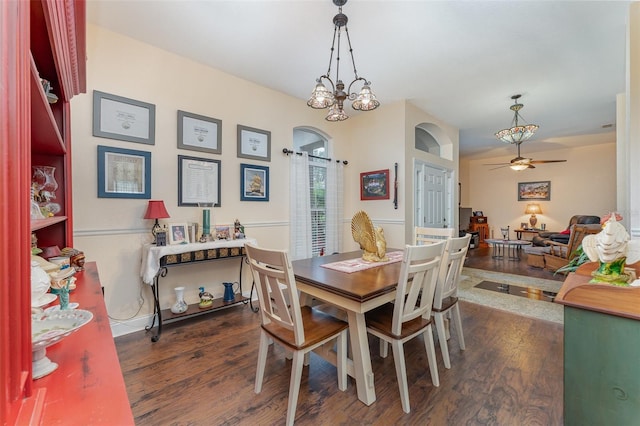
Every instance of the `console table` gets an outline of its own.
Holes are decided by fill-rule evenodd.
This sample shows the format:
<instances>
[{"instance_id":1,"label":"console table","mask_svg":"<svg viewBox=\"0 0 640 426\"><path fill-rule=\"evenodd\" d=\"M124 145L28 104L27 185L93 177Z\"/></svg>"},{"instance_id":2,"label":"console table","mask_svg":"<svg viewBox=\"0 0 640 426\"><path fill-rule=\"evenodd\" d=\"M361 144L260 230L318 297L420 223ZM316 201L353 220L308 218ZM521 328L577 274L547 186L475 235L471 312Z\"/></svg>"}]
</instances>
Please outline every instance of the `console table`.
<instances>
[{"instance_id":1,"label":"console table","mask_svg":"<svg viewBox=\"0 0 640 426\"><path fill-rule=\"evenodd\" d=\"M154 312L151 324L145 328L148 332L155 326L156 318L158 322L157 333L150 338L154 342L159 340L163 324L169 323L209 313L235 305L250 303L250 298L242 297L242 268L245 258L245 251L244 247L245 243L257 244L256 239L239 239L230 241L222 240L203 243L180 244L165 246L158 246L146 243L143 247L141 273L142 281L151 286L154 299ZM159 299L159 279L167 275L169 267L184 266L205 261L221 260L231 258L240 258L239 285L239 290L233 301L224 302L222 298L214 299L212 306L205 308L201 308L196 304L190 304L186 312L179 314L172 313L170 309L161 310Z\"/></svg>"}]
</instances>

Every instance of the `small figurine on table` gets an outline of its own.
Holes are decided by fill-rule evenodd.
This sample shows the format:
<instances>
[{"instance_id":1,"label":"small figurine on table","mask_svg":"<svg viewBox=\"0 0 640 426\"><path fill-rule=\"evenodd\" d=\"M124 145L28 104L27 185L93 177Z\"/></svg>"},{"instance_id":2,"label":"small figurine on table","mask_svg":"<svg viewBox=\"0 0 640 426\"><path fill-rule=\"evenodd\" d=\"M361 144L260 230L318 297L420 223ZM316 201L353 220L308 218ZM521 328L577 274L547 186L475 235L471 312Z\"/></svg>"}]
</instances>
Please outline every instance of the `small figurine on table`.
<instances>
[{"instance_id":1,"label":"small figurine on table","mask_svg":"<svg viewBox=\"0 0 640 426\"><path fill-rule=\"evenodd\" d=\"M213 302L213 298L214 298L212 294L204 291L204 287L199 287L199 298L200 296L199 308L207 308L212 306Z\"/></svg>"},{"instance_id":2,"label":"small figurine on table","mask_svg":"<svg viewBox=\"0 0 640 426\"><path fill-rule=\"evenodd\" d=\"M244 227L237 218L234 223L234 238L237 239L243 239L245 238Z\"/></svg>"}]
</instances>

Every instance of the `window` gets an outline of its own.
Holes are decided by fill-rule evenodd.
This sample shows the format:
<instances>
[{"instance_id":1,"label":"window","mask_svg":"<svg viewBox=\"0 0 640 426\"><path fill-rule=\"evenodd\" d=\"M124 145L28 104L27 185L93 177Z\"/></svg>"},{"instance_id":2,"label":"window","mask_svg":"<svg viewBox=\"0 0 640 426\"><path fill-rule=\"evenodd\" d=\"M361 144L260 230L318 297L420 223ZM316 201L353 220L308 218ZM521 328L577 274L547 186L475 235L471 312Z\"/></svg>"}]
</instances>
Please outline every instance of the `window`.
<instances>
[{"instance_id":1,"label":"window","mask_svg":"<svg viewBox=\"0 0 640 426\"><path fill-rule=\"evenodd\" d=\"M325 254L327 245L326 236L327 217L326 204L327 161L319 158L328 158L328 142L326 138L319 134L313 131L305 129L294 129L293 135L294 147L295 151L308 153L310 157L309 166L310 216L311 214L311 252L314 257Z\"/></svg>"}]
</instances>

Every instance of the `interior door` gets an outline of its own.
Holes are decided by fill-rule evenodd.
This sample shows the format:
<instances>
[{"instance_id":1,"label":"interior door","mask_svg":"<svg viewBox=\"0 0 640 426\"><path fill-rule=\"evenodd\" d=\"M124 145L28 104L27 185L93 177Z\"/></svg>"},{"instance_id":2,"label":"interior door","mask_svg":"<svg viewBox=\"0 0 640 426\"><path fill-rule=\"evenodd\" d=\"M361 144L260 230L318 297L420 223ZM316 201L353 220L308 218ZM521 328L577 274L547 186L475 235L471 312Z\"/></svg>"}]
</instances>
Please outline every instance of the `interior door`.
<instances>
[{"instance_id":1,"label":"interior door","mask_svg":"<svg viewBox=\"0 0 640 426\"><path fill-rule=\"evenodd\" d=\"M450 174L447 170L435 167L422 163L416 163L416 199L415 226L434 227L453 227L453 219L451 214L452 198L453 194L450 190Z\"/></svg>"}]
</instances>

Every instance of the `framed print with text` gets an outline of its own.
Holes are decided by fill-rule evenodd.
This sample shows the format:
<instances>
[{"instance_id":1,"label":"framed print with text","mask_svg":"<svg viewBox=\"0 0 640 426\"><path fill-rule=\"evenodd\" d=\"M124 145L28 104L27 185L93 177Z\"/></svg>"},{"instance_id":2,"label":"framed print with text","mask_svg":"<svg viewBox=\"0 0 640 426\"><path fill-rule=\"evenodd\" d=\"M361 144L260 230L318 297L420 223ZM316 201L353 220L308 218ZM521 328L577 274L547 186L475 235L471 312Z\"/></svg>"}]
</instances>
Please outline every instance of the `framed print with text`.
<instances>
[{"instance_id":1,"label":"framed print with text","mask_svg":"<svg viewBox=\"0 0 640 426\"><path fill-rule=\"evenodd\" d=\"M221 120L190 113L178 110L178 124L177 147L183 149L218 154L222 154L221 131Z\"/></svg>"},{"instance_id":2,"label":"framed print with text","mask_svg":"<svg viewBox=\"0 0 640 426\"><path fill-rule=\"evenodd\" d=\"M254 128L238 125L237 128L237 157L265 161L270 161L271 141L271 132Z\"/></svg>"},{"instance_id":3,"label":"framed print with text","mask_svg":"<svg viewBox=\"0 0 640 426\"><path fill-rule=\"evenodd\" d=\"M178 206L192 206L196 207L203 204L217 207L221 207L221 161L210 159L185 156L178 155Z\"/></svg>"},{"instance_id":4,"label":"framed print with text","mask_svg":"<svg viewBox=\"0 0 640 426\"><path fill-rule=\"evenodd\" d=\"M241 174L240 178L241 186L241 201L269 201L269 168L264 166L260 166L245 164L241 164Z\"/></svg>"},{"instance_id":5,"label":"framed print with text","mask_svg":"<svg viewBox=\"0 0 640 426\"><path fill-rule=\"evenodd\" d=\"M155 105L94 90L93 97L93 136L139 143L151 145L155 145Z\"/></svg>"},{"instance_id":6,"label":"framed print with text","mask_svg":"<svg viewBox=\"0 0 640 426\"><path fill-rule=\"evenodd\" d=\"M381 170L361 173L360 178L361 200L377 200L388 199L390 198L389 187L389 169Z\"/></svg>"},{"instance_id":7,"label":"framed print with text","mask_svg":"<svg viewBox=\"0 0 640 426\"><path fill-rule=\"evenodd\" d=\"M98 146L98 198L130 198L151 199L151 156L150 152L103 146Z\"/></svg>"},{"instance_id":8,"label":"framed print with text","mask_svg":"<svg viewBox=\"0 0 640 426\"><path fill-rule=\"evenodd\" d=\"M540 181L536 182L522 182L518 183L518 201L537 200L546 201L550 201L550 181Z\"/></svg>"}]
</instances>

